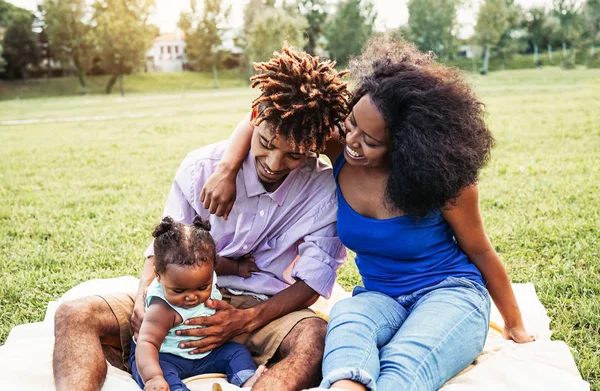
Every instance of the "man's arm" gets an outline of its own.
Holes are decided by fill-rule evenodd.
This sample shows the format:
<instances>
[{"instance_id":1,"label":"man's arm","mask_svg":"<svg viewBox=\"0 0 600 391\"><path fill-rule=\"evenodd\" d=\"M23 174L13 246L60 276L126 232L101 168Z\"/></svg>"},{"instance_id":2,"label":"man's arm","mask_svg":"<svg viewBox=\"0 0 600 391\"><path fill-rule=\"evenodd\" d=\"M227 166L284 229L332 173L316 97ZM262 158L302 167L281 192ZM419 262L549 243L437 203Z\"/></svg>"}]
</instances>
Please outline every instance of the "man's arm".
<instances>
[{"instance_id":1,"label":"man's arm","mask_svg":"<svg viewBox=\"0 0 600 391\"><path fill-rule=\"evenodd\" d=\"M203 340L186 342L186 347L197 348L193 353L204 352L216 347L239 334L253 331L273 321L294 311L306 308L314 303L320 295L328 297L332 290L336 275L336 271L341 265L345 259L345 250L337 236L336 219L335 196L330 196L307 212L307 216L311 216L310 220L306 226L311 227L311 232L304 236L304 242L298 246L299 257L292 272L292 276L296 282L264 302L249 309L239 310L222 301L214 300L207 301L207 305L217 310L216 315L188 320L185 324L206 326L204 328L194 329L182 331L180 335L191 336L206 336Z\"/></svg>"},{"instance_id":2,"label":"man's arm","mask_svg":"<svg viewBox=\"0 0 600 391\"><path fill-rule=\"evenodd\" d=\"M134 309L130 323L134 332L134 336L136 339L140 329L145 312L145 293L147 288L153 280L155 276L154 269L154 255L146 258L139 280L138 290L136 294Z\"/></svg>"},{"instance_id":3,"label":"man's arm","mask_svg":"<svg viewBox=\"0 0 600 391\"><path fill-rule=\"evenodd\" d=\"M204 327L178 331L177 334L183 336L206 337L200 340L188 341L183 344L183 348L196 348L189 353L196 354L211 350L230 340L236 336L245 333L250 333L276 319L295 311L309 307L318 299L319 294L302 281L298 281L269 299L252 308L241 310L219 300L208 300L206 303L208 307L216 309L216 314L209 317L200 317L187 320L184 324L192 326L204 326Z\"/></svg>"}]
</instances>

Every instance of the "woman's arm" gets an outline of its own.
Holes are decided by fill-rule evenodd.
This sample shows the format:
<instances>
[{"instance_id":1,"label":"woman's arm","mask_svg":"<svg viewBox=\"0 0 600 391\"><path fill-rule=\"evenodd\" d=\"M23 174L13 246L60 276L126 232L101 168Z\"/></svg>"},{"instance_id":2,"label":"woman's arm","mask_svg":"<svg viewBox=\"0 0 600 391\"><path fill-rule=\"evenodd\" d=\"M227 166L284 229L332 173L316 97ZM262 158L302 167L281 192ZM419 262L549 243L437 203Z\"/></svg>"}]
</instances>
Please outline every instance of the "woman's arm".
<instances>
[{"instance_id":1,"label":"woman's arm","mask_svg":"<svg viewBox=\"0 0 600 391\"><path fill-rule=\"evenodd\" d=\"M162 390L165 383L163 372L159 364L159 350L169 330L176 324L181 323L182 319L166 302L158 298L154 298L146 311L139 334L135 354L137 368L140 375L146 386L146 389L151 389ZM164 390L168 390L168 386Z\"/></svg>"},{"instance_id":2,"label":"woman's arm","mask_svg":"<svg viewBox=\"0 0 600 391\"><path fill-rule=\"evenodd\" d=\"M224 155L215 172L208 178L201 191L200 196L200 200L209 213L214 214L227 220L229 214L235 201L236 191L236 176L250 150L253 128L250 123L252 115L252 111L239 123L230 137L230 143Z\"/></svg>"},{"instance_id":3,"label":"woman's arm","mask_svg":"<svg viewBox=\"0 0 600 391\"><path fill-rule=\"evenodd\" d=\"M504 337L519 343L533 342L535 338L527 333L524 327L520 310L513 292L509 277L502 262L493 247L484 229L479 210L479 203L478 186L474 185L463 190L459 196L455 205L445 210L443 214L453 230L456 240L461 248L480 271L487 284L487 288L504 320Z\"/></svg>"}]
</instances>

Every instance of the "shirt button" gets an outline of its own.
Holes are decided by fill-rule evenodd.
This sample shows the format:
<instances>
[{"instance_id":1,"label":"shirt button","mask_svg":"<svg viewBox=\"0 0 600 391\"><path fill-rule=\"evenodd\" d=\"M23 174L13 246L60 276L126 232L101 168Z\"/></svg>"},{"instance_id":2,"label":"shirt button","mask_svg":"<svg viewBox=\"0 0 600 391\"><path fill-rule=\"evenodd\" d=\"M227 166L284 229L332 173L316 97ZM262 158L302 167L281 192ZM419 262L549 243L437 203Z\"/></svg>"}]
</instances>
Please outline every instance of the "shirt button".
<instances>
[{"instance_id":1,"label":"shirt button","mask_svg":"<svg viewBox=\"0 0 600 391\"><path fill-rule=\"evenodd\" d=\"M248 245L244 245L243 248L245 250L249 249L248 248Z\"/></svg>"},{"instance_id":2,"label":"shirt button","mask_svg":"<svg viewBox=\"0 0 600 391\"><path fill-rule=\"evenodd\" d=\"M262 210L259 212L261 217L264 216L265 213L264 210Z\"/></svg>"}]
</instances>

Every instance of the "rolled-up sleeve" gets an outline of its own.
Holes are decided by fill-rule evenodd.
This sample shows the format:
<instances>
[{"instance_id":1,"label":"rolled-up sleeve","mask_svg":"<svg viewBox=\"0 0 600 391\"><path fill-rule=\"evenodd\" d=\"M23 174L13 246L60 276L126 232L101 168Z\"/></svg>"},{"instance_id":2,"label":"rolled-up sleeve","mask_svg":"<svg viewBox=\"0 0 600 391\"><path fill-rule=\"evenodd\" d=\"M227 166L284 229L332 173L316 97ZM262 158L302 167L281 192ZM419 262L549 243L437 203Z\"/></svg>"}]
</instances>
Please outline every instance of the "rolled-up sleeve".
<instances>
[{"instance_id":1,"label":"rolled-up sleeve","mask_svg":"<svg viewBox=\"0 0 600 391\"><path fill-rule=\"evenodd\" d=\"M337 200L334 194L319 206L312 217L311 230L304 238L298 247L299 257L292 271L292 277L303 281L323 297L330 298L338 270L346 259L346 251L338 237L336 225L337 211Z\"/></svg>"}]
</instances>

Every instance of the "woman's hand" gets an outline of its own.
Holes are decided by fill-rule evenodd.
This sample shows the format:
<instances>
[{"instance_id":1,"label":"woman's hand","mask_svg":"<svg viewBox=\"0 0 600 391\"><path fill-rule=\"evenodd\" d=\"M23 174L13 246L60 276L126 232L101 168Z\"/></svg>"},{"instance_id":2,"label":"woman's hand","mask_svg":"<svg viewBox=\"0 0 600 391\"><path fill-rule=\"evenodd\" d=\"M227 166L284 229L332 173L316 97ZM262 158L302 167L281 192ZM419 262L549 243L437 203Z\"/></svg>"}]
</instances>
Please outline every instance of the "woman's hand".
<instances>
[{"instance_id":1,"label":"woman's hand","mask_svg":"<svg viewBox=\"0 0 600 391\"><path fill-rule=\"evenodd\" d=\"M511 327L505 326L503 330L503 337L508 340L512 340L519 344L523 343L527 343L535 341L535 337L533 335L529 335L523 326Z\"/></svg>"},{"instance_id":2,"label":"woman's hand","mask_svg":"<svg viewBox=\"0 0 600 391\"><path fill-rule=\"evenodd\" d=\"M236 196L236 177L237 173L222 167L219 165L214 173L208 178L203 187L200 194L200 200L209 213L214 214L227 220L229 214L233 207Z\"/></svg>"},{"instance_id":3,"label":"woman's hand","mask_svg":"<svg viewBox=\"0 0 600 391\"><path fill-rule=\"evenodd\" d=\"M144 391L169 391L169 386L163 376L157 376L152 378L145 383Z\"/></svg>"}]
</instances>

